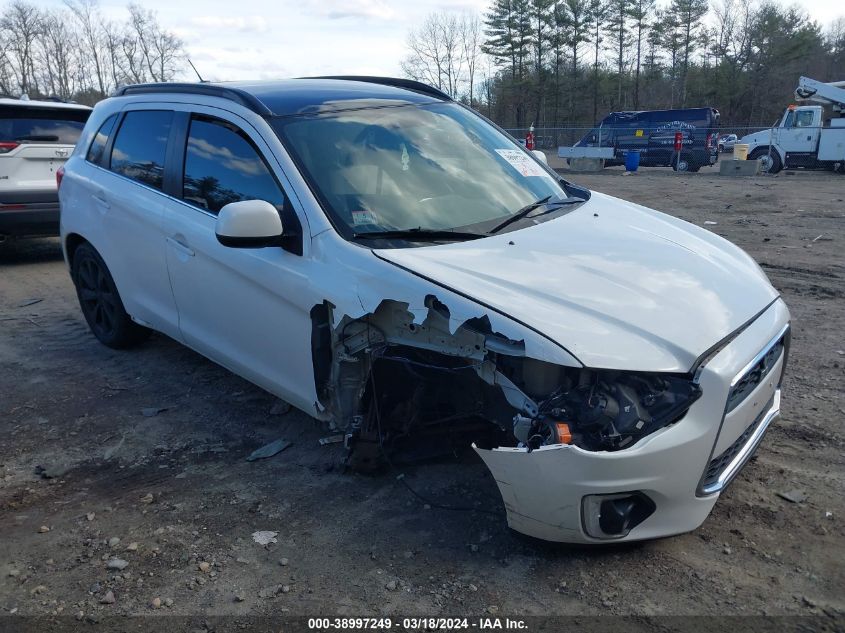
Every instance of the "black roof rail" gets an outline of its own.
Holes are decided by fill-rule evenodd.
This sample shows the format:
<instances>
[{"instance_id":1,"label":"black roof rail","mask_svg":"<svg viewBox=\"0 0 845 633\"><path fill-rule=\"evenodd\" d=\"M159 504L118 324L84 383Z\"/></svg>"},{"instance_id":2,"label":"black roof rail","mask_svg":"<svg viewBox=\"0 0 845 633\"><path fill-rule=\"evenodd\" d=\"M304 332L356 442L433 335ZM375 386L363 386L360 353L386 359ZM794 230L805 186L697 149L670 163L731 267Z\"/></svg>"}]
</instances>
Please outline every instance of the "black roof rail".
<instances>
[{"instance_id":1,"label":"black roof rail","mask_svg":"<svg viewBox=\"0 0 845 633\"><path fill-rule=\"evenodd\" d=\"M254 96L246 91L236 88L207 83L177 83L153 83L129 85L117 89L111 96L122 96L138 94L172 93L193 94L224 98L239 104L262 116L269 116L273 114L270 109Z\"/></svg>"},{"instance_id":2,"label":"black roof rail","mask_svg":"<svg viewBox=\"0 0 845 633\"><path fill-rule=\"evenodd\" d=\"M316 77L303 77L300 79L319 79L342 80L363 82L391 86L405 89L420 93L427 94L448 101L454 100L446 93L434 87L424 83L410 79L372 76L318 76Z\"/></svg>"}]
</instances>

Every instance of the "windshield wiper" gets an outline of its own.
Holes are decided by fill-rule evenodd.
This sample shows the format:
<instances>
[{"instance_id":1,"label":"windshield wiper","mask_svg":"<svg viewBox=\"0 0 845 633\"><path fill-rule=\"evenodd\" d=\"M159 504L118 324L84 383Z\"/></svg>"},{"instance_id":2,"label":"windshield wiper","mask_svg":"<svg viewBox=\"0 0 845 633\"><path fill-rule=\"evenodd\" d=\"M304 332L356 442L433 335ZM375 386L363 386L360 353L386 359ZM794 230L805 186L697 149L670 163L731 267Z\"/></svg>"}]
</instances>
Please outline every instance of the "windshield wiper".
<instances>
[{"instance_id":1,"label":"windshield wiper","mask_svg":"<svg viewBox=\"0 0 845 633\"><path fill-rule=\"evenodd\" d=\"M353 238L384 239L406 239L416 241L455 241L477 239L485 237L485 234L447 230L416 228L402 229L354 233Z\"/></svg>"},{"instance_id":2,"label":"windshield wiper","mask_svg":"<svg viewBox=\"0 0 845 633\"><path fill-rule=\"evenodd\" d=\"M585 202L585 199L578 197L569 197L558 200L550 201L551 194L520 209L502 222L491 229L488 233L493 234L498 232L502 229L519 220L529 216L531 212L540 207L546 206L550 209L544 213L551 211L558 206Z\"/></svg>"},{"instance_id":3,"label":"windshield wiper","mask_svg":"<svg viewBox=\"0 0 845 633\"><path fill-rule=\"evenodd\" d=\"M16 139L13 140L18 141L27 140L31 141L52 142L58 141L59 137L56 135L25 135L14 138Z\"/></svg>"}]
</instances>

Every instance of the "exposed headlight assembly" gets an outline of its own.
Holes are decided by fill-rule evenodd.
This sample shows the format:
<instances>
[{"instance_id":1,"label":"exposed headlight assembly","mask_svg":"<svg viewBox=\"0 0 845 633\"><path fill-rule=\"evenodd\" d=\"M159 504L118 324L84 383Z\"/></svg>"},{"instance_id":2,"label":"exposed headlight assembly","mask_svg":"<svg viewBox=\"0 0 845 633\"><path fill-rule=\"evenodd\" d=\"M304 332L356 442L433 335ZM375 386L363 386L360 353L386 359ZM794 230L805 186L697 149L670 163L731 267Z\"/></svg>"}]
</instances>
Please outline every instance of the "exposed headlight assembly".
<instances>
[{"instance_id":1,"label":"exposed headlight assembly","mask_svg":"<svg viewBox=\"0 0 845 633\"><path fill-rule=\"evenodd\" d=\"M566 371L558 388L539 403L539 413L531 422L520 416L514 419L514 436L530 448L556 443L570 443L591 451L613 451L630 447L642 438L678 421L701 394L701 388L687 375L643 373L583 369Z\"/></svg>"}]
</instances>

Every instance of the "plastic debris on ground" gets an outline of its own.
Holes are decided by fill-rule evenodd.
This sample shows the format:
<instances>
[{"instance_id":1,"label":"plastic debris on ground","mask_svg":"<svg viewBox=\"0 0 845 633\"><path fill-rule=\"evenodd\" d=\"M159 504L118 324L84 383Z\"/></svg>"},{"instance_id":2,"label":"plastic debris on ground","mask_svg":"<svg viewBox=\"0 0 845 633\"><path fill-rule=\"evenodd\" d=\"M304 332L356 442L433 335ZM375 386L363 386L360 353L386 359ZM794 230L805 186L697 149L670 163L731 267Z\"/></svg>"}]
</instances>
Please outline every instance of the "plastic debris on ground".
<instances>
[{"instance_id":1,"label":"plastic debris on ground","mask_svg":"<svg viewBox=\"0 0 845 633\"><path fill-rule=\"evenodd\" d=\"M257 531L252 534L253 540L260 545L266 546L271 543L276 543L278 542L277 538L278 532L272 531Z\"/></svg>"},{"instance_id":2,"label":"plastic debris on ground","mask_svg":"<svg viewBox=\"0 0 845 633\"><path fill-rule=\"evenodd\" d=\"M250 462L271 457L290 447L293 443L284 439L280 439L268 444L267 444L256 450L245 459Z\"/></svg>"}]
</instances>

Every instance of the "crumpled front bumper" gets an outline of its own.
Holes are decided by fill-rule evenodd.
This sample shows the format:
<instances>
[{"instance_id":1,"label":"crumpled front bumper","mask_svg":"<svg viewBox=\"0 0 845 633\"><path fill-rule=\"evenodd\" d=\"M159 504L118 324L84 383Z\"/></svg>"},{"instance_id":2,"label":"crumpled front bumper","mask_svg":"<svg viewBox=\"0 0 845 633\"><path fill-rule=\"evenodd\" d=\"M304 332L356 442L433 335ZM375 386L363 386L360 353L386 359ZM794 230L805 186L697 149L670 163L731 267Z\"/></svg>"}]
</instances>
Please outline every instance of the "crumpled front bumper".
<instances>
[{"instance_id":1,"label":"crumpled front bumper","mask_svg":"<svg viewBox=\"0 0 845 633\"><path fill-rule=\"evenodd\" d=\"M706 519L721 492L747 461L761 441L767 427L780 411L780 382L787 356L787 347L780 354L763 380L730 412L726 414L726 403L731 387L761 352L788 333L789 314L785 304L779 299L727 345L705 363L697 377L703 393L682 420L645 438L631 448L613 452L589 452L572 445L552 445L529 452L525 449L505 447L490 450L475 448L494 476L505 504L509 526L520 532L550 541L600 543L652 539L694 530ZM611 495L638 491L653 501L656 507L651 515L625 535L609 538L594 538L585 530L584 498L590 495ZM732 451L720 469L720 485L703 486L703 477L713 459Z\"/></svg>"}]
</instances>

